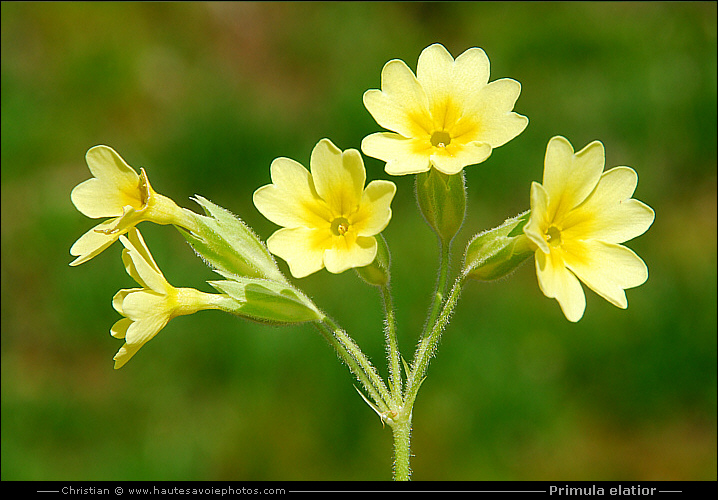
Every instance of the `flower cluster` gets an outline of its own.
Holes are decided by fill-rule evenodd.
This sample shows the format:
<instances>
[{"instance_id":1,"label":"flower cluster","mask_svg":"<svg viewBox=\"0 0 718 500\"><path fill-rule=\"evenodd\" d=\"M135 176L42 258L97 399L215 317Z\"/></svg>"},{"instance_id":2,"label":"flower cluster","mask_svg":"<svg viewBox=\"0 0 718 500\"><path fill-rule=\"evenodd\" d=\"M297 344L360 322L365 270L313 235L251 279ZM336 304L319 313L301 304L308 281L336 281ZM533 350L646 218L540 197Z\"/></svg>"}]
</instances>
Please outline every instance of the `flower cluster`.
<instances>
[{"instance_id":1,"label":"flower cluster","mask_svg":"<svg viewBox=\"0 0 718 500\"><path fill-rule=\"evenodd\" d=\"M381 263L378 282L387 283L389 253L386 247L378 258L378 237L391 221L396 184L387 180L374 180L366 184L366 172L360 152L354 149L340 150L328 139L321 139L312 151L308 170L298 162L280 156L270 166L271 183L256 190L252 201L265 218L282 227L269 237L265 246L240 219L201 197L196 198L208 215L195 214L154 191L143 168L138 175L110 146L96 146L87 151L86 160L93 177L72 189L71 200L81 213L92 218L107 218L72 244L73 266L89 261L118 239L124 244L123 259L128 272L144 288L119 291L112 304L125 318L113 325L112 334L127 341L116 358L119 368L173 317L217 307L257 320L291 322L293 316L279 314L279 309L295 304L300 320L316 320L324 315L283 277L269 253L286 261L293 276L300 279L324 268L335 274L356 267L365 278ZM649 275L645 263L622 243L645 232L655 218L651 207L631 198L638 182L634 169L619 166L604 173L604 146L597 140L575 154L570 142L559 135L548 142L542 183L531 184L530 211L496 228L476 235L468 245L461 276L483 280L505 276L533 253L539 285L545 296L556 299L569 321L578 321L584 314L585 298L579 280L617 307L627 308L625 289L643 284ZM417 200L424 216L445 246L449 244L463 222L466 203L463 168L486 161L494 148L504 145L525 130L529 119L512 111L521 91L520 83L507 77L489 82L490 62L482 48L470 48L455 59L441 44L434 44L421 51L415 73L402 60L390 60L381 71L381 89L366 90L362 101L378 124L389 131L369 134L360 145L364 154L384 161L389 175L417 174ZM176 226L205 261L231 281L212 283L222 294L205 294L192 289L176 289L166 282L135 226L144 221ZM246 293L258 286L267 293L254 295ZM270 297L268 304L255 297Z\"/></svg>"},{"instance_id":2,"label":"flower cluster","mask_svg":"<svg viewBox=\"0 0 718 500\"><path fill-rule=\"evenodd\" d=\"M388 61L381 71L381 88L364 92L363 104L383 131L366 135L359 146L364 155L384 161L386 174L396 176L415 175L416 199L420 212L439 240L439 270L432 302L411 364L400 354L390 288L392 255L383 233L392 219L396 184L388 180L368 180L360 150L341 150L328 138L321 139L312 150L308 169L293 159L278 157L269 166L271 182L253 192L254 207L279 228L264 242L237 216L197 194L192 199L204 209L204 216L182 207L153 189L143 168L138 175L110 146L96 146L87 151L86 160L93 177L74 187L70 198L79 211L90 218L109 218L80 237L71 247L72 267L87 262L119 240L126 271L141 287L119 290L111 303L122 316L111 328L111 335L126 342L115 356L115 368L120 368L175 317L213 308L263 324L282 325L310 322L321 333L360 382L366 403L395 431L395 479L408 479L412 407L427 368L467 280L489 281L505 277L533 256L540 290L549 298L555 298L568 321L577 322L584 316L586 301L581 282L619 309L628 307L625 290L645 283L649 272L642 258L622 244L646 232L655 219L653 209L633 197L639 178L633 169L622 165L605 171L604 144L595 140L576 153L568 139L556 135L547 144L542 182L530 185L529 209L494 228L475 234L468 242L460 270L451 288L449 278L451 247L464 222L467 204L465 167L485 162L494 150L522 134L529 119L513 111L522 87L515 79L503 78L489 82L490 63L484 50L472 47L454 59L444 46L435 43L421 51L415 73L400 59ZM388 379L386 383L352 338L286 278L274 256L285 261L293 278L304 278L323 269L334 275L352 269L367 283L380 289L384 307ZM207 282L220 293L207 293L191 288L174 288L164 277L136 226L143 222L175 226L199 257L224 279Z\"/></svg>"}]
</instances>

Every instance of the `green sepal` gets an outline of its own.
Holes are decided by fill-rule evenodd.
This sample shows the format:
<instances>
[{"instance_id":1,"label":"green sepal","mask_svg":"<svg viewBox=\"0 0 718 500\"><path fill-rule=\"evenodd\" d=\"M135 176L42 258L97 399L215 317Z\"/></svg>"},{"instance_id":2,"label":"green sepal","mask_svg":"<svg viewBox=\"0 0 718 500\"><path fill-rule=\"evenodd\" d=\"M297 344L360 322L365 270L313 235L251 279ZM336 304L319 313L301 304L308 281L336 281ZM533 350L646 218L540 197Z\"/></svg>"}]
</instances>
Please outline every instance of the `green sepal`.
<instances>
[{"instance_id":1,"label":"green sepal","mask_svg":"<svg viewBox=\"0 0 718 500\"><path fill-rule=\"evenodd\" d=\"M410 375L411 370L407 362L406 361L403 356L400 356L405 372L406 377L408 378Z\"/></svg>"},{"instance_id":2,"label":"green sepal","mask_svg":"<svg viewBox=\"0 0 718 500\"><path fill-rule=\"evenodd\" d=\"M523 228L528 221L531 212L527 211L518 216L508 219L501 225L493 229L475 235L469 242L465 255L463 272L467 277L483 281L489 281L501 278L511 273L533 254L527 238L523 233Z\"/></svg>"},{"instance_id":3,"label":"green sepal","mask_svg":"<svg viewBox=\"0 0 718 500\"><path fill-rule=\"evenodd\" d=\"M226 273L219 273L230 279L219 281L209 281L208 283L221 292L229 296L236 302L237 306L230 312L254 321L277 325L295 324L310 321L321 321L324 316L307 296L287 284L269 280L236 276Z\"/></svg>"},{"instance_id":4,"label":"green sepal","mask_svg":"<svg viewBox=\"0 0 718 500\"><path fill-rule=\"evenodd\" d=\"M465 178L463 170L459 173L452 175L447 175L432 167L429 171L417 174L416 179L416 195L418 204L422 214L429 225L437 234L443 242L448 244L458 232L464 220L466 208L466 201Z\"/></svg>"},{"instance_id":5,"label":"green sepal","mask_svg":"<svg viewBox=\"0 0 718 500\"><path fill-rule=\"evenodd\" d=\"M281 282L286 281L266 247L252 230L239 218L227 210L198 195L192 199L202 206L207 216L193 214L197 224L196 232L190 232L178 227L180 232L207 264L218 270L240 276L269 279Z\"/></svg>"},{"instance_id":6,"label":"green sepal","mask_svg":"<svg viewBox=\"0 0 718 500\"><path fill-rule=\"evenodd\" d=\"M386 286L390 280L390 270L391 256L387 245L383 235L379 234L376 238L377 244L377 254L373 262L367 266L355 268L358 275L368 284L378 286Z\"/></svg>"}]
</instances>

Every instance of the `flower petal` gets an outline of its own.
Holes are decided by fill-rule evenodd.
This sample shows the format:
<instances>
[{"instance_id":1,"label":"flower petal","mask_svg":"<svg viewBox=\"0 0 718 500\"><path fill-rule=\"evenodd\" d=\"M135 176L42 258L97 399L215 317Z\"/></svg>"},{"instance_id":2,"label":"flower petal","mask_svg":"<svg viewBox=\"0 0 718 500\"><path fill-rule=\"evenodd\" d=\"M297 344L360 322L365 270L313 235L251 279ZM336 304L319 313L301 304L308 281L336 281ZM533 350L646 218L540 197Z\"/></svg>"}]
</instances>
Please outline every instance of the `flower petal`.
<instances>
[{"instance_id":1,"label":"flower petal","mask_svg":"<svg viewBox=\"0 0 718 500\"><path fill-rule=\"evenodd\" d=\"M354 149L349 149L343 152L327 139L322 139L314 148L311 155L310 165L315 187L318 194L327 204L333 215L332 219L336 217L345 217L356 210L360 202L366 178L366 173L362 159L358 151Z\"/></svg>"},{"instance_id":2,"label":"flower petal","mask_svg":"<svg viewBox=\"0 0 718 500\"><path fill-rule=\"evenodd\" d=\"M130 293L142 291L144 288L134 288L132 289L122 289L117 292L113 298L112 304L114 309L120 314L124 315L124 313L122 305L124 301L126 296Z\"/></svg>"},{"instance_id":3,"label":"flower petal","mask_svg":"<svg viewBox=\"0 0 718 500\"><path fill-rule=\"evenodd\" d=\"M546 152L543 185L548 194L550 202L549 211L549 218L555 220L561 220L566 213L584 201L597 185L601 176L605 162L604 147L600 141L594 141L574 155L572 146L568 140L560 136L556 136L549 141Z\"/></svg>"},{"instance_id":4,"label":"flower petal","mask_svg":"<svg viewBox=\"0 0 718 500\"><path fill-rule=\"evenodd\" d=\"M351 222L352 226L359 236L373 236L384 230L388 224L392 216L392 212L390 206L396 192L396 186L393 182L382 180L374 180L369 183L363 193L359 209L353 216Z\"/></svg>"},{"instance_id":5,"label":"flower petal","mask_svg":"<svg viewBox=\"0 0 718 500\"><path fill-rule=\"evenodd\" d=\"M94 177L81 183L72 190L71 199L78 210L85 215L92 218L105 217L116 217L122 215L122 206L131 205L138 209L142 206L139 197L139 175L111 148L107 146L95 146L86 153L86 160L89 168Z\"/></svg>"},{"instance_id":6,"label":"flower petal","mask_svg":"<svg viewBox=\"0 0 718 500\"><path fill-rule=\"evenodd\" d=\"M325 229L292 228L286 228L278 230L268 238L267 243L269 251L278 256L287 262L294 277L301 278L320 270L324 267L323 257L325 249L330 246L332 236L329 223Z\"/></svg>"},{"instance_id":7,"label":"flower petal","mask_svg":"<svg viewBox=\"0 0 718 500\"><path fill-rule=\"evenodd\" d=\"M434 153L430 157L431 163L439 171L448 175L453 175L458 173L466 166L480 163L486 160L490 156L492 149L491 144L480 142L473 142L457 147L451 144L445 149L436 148Z\"/></svg>"},{"instance_id":8,"label":"flower petal","mask_svg":"<svg viewBox=\"0 0 718 500\"><path fill-rule=\"evenodd\" d=\"M122 318L115 323L112 327L110 331L111 335L116 338L120 339L124 339L129 326L133 323L131 319L127 318Z\"/></svg>"},{"instance_id":9,"label":"flower petal","mask_svg":"<svg viewBox=\"0 0 718 500\"><path fill-rule=\"evenodd\" d=\"M397 134L380 132L369 135L362 140L361 149L366 155L386 162L385 171L391 175L405 175L419 173L427 171L431 168L431 164L428 151L432 148L430 143L426 142L424 150L418 149L416 139L408 139Z\"/></svg>"},{"instance_id":10,"label":"flower petal","mask_svg":"<svg viewBox=\"0 0 718 500\"><path fill-rule=\"evenodd\" d=\"M537 250L535 256L537 276L539 285L544 295L557 300L566 318L573 323L579 321L583 315L586 305L584 292L576 276L565 267L563 260L558 252L547 254Z\"/></svg>"},{"instance_id":11,"label":"flower petal","mask_svg":"<svg viewBox=\"0 0 718 500\"><path fill-rule=\"evenodd\" d=\"M70 266L77 266L91 259L99 254L113 243L120 237L121 233L107 234L99 232L111 228L117 223L117 218L106 221L96 226L81 236L72 246L70 250L70 254L78 257L70 263Z\"/></svg>"},{"instance_id":12,"label":"flower petal","mask_svg":"<svg viewBox=\"0 0 718 500\"><path fill-rule=\"evenodd\" d=\"M288 158L277 158L272 163L270 168L271 172L272 184L264 186L255 191L253 198L254 203L258 210L268 219L278 225L285 227L314 227L325 222L331 221L332 215L325 202L317 194L311 174L299 163Z\"/></svg>"},{"instance_id":13,"label":"flower petal","mask_svg":"<svg viewBox=\"0 0 718 500\"><path fill-rule=\"evenodd\" d=\"M134 321L139 321L157 315L171 317L172 302L167 296L147 289L138 289L136 290L131 290L123 297L121 306L123 315Z\"/></svg>"},{"instance_id":14,"label":"flower petal","mask_svg":"<svg viewBox=\"0 0 718 500\"><path fill-rule=\"evenodd\" d=\"M542 185L536 182L532 182L530 200L531 211L529 220L522 230L526 235L544 254L548 254L550 251L548 244L544 236L548 228L547 211L549 202L548 195Z\"/></svg>"},{"instance_id":15,"label":"flower petal","mask_svg":"<svg viewBox=\"0 0 718 500\"><path fill-rule=\"evenodd\" d=\"M482 48L473 47L467 50L455 59L453 71L453 80L456 91L460 94L470 95L477 91L481 90L487 84L490 74L490 63L487 55Z\"/></svg>"},{"instance_id":16,"label":"flower petal","mask_svg":"<svg viewBox=\"0 0 718 500\"><path fill-rule=\"evenodd\" d=\"M133 322L127 329L125 335L126 342L120 349L113 359L116 361L115 366L116 370L128 362L140 348L159 333L166 325L169 320L168 317L161 315L153 315L143 320Z\"/></svg>"},{"instance_id":17,"label":"flower petal","mask_svg":"<svg viewBox=\"0 0 718 500\"><path fill-rule=\"evenodd\" d=\"M388 130L394 131L406 137L412 137L422 133L430 135L431 119L429 112L429 102L424 90L414 74L403 61L397 59L387 62L381 72L381 91L374 89L365 92L363 98L364 105L379 125Z\"/></svg>"},{"instance_id":18,"label":"flower petal","mask_svg":"<svg viewBox=\"0 0 718 500\"><path fill-rule=\"evenodd\" d=\"M417 67L417 79L427 96L432 117L436 120L437 114L441 112L450 96L457 100L462 98L455 95L456 91L453 84L453 79L454 59L444 46L438 43L425 48L419 56Z\"/></svg>"},{"instance_id":19,"label":"flower petal","mask_svg":"<svg viewBox=\"0 0 718 500\"><path fill-rule=\"evenodd\" d=\"M114 357L115 362L114 369L118 369L125 365L136 353L142 346L138 344L129 344L125 343L119 350Z\"/></svg>"},{"instance_id":20,"label":"flower petal","mask_svg":"<svg viewBox=\"0 0 718 500\"><path fill-rule=\"evenodd\" d=\"M640 201L630 198L633 194L638 180L636 172L628 167L616 167L603 173L598 185L584 203L567 214L563 224L565 237L569 239L594 239L612 243L622 243L643 234L653 223L655 215L652 209Z\"/></svg>"},{"instance_id":21,"label":"flower petal","mask_svg":"<svg viewBox=\"0 0 718 500\"><path fill-rule=\"evenodd\" d=\"M563 244L565 264L580 280L602 297L614 305L623 309L627 308L627 301L624 289L635 287L644 283L648 277L648 270L643 260L631 250L621 245L599 241L586 241L578 242L570 241Z\"/></svg>"},{"instance_id":22,"label":"flower petal","mask_svg":"<svg viewBox=\"0 0 718 500\"><path fill-rule=\"evenodd\" d=\"M125 192L120 190L115 186L101 181L95 178L91 178L77 185L71 192L71 201L80 212L84 215L91 218L112 217L117 217L121 215L123 207L127 205L140 206L139 199L127 196Z\"/></svg>"},{"instance_id":23,"label":"flower petal","mask_svg":"<svg viewBox=\"0 0 718 500\"><path fill-rule=\"evenodd\" d=\"M127 273L140 284L144 287L149 288L158 293L163 294L169 293L173 288L166 280L152 257L137 228L131 228L127 236L121 236L120 240L127 250L123 252L123 261L125 262ZM126 259L128 255L131 262Z\"/></svg>"},{"instance_id":24,"label":"flower petal","mask_svg":"<svg viewBox=\"0 0 718 500\"><path fill-rule=\"evenodd\" d=\"M467 137L457 136L458 141L478 140L489 143L494 148L501 146L521 133L528 125L528 118L512 111L521 91L521 86L518 81L506 78L494 81L485 86L476 96L473 102L467 103L463 118L456 126L457 132L467 126L463 123L467 120L478 122L476 126L468 130L474 135Z\"/></svg>"},{"instance_id":25,"label":"flower petal","mask_svg":"<svg viewBox=\"0 0 718 500\"><path fill-rule=\"evenodd\" d=\"M139 177L135 170L128 165L115 150L108 146L103 145L99 145L88 150L86 157L86 161L93 176L119 188L135 189Z\"/></svg>"},{"instance_id":26,"label":"flower petal","mask_svg":"<svg viewBox=\"0 0 718 500\"><path fill-rule=\"evenodd\" d=\"M375 237L367 237L357 236L354 242L352 238L342 237L334 237L335 243L332 247L326 250L324 254L324 264L329 272L337 274L355 267L363 267L371 264L376 256L377 250L377 243Z\"/></svg>"}]
</instances>

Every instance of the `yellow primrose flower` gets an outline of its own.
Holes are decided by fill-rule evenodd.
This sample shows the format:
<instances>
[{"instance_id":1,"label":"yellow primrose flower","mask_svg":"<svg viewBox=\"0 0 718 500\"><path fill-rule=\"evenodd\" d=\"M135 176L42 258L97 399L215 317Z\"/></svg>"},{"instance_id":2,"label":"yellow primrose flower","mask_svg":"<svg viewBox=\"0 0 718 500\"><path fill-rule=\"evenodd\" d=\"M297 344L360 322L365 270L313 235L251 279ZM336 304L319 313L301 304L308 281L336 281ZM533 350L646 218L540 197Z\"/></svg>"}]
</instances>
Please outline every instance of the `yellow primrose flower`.
<instances>
[{"instance_id":1,"label":"yellow primrose flower","mask_svg":"<svg viewBox=\"0 0 718 500\"><path fill-rule=\"evenodd\" d=\"M615 306L627 309L627 300L624 289L639 286L647 280L648 270L642 259L630 249L620 244L644 233L654 221L654 212L648 205L631 198L638 182L636 171L623 165L603 172L605 160L603 143L595 140L576 154L568 139L557 135L548 142L542 185L534 182L531 188L531 216L523 230L535 247L535 261L539 286L545 295L558 301L567 319L573 322L580 320L585 310L585 297L579 280Z\"/></svg>"},{"instance_id":2,"label":"yellow primrose flower","mask_svg":"<svg viewBox=\"0 0 718 500\"><path fill-rule=\"evenodd\" d=\"M488 83L490 68L489 58L481 48L470 48L454 60L442 44L433 44L422 51L418 61L416 76L402 60L391 60L383 67L381 75L381 90L368 90L363 97L365 106L380 126L393 132L379 132L365 137L360 147L365 154L386 162L386 172L394 176L426 172L433 166L444 174L457 174L466 166L481 163L489 157L493 148L501 146L521 133L528 124L528 118L511 111L521 91L521 84L515 80L506 78Z\"/></svg>"},{"instance_id":3,"label":"yellow primrose flower","mask_svg":"<svg viewBox=\"0 0 718 500\"><path fill-rule=\"evenodd\" d=\"M125 317L114 324L110 331L112 336L126 341L115 356L115 369L122 367L144 344L150 340L174 317L191 314L206 309L217 309L230 310L233 301L225 295L205 293L191 288L175 288L169 284L158 267L138 230L133 227L128 230L127 236L119 236L120 240L125 247L121 256L128 274L140 284L143 288L122 289L113 297L113 307Z\"/></svg>"},{"instance_id":4,"label":"yellow primrose flower","mask_svg":"<svg viewBox=\"0 0 718 500\"><path fill-rule=\"evenodd\" d=\"M77 257L70 265L75 266L88 261L108 247L130 228L143 221L150 221L160 224L175 224L190 229L194 228L195 224L190 212L177 206L172 200L155 192L152 188L144 170L139 175L110 147L101 145L91 148L86 155L86 160L93 177L77 185L71 193L71 201L79 211L90 218L113 217L93 228L78 239L70 249L70 254Z\"/></svg>"},{"instance_id":5,"label":"yellow primrose flower","mask_svg":"<svg viewBox=\"0 0 718 500\"><path fill-rule=\"evenodd\" d=\"M267 241L268 250L288 262L292 275L298 278L307 276L325 267L329 272L340 273L350 268L367 266L372 263L377 253L376 235L385 229L391 218L390 204L397 189L393 182L375 179L364 188L366 173L361 156L357 150L351 149L342 152L329 139L321 139L312 152L310 162L311 173L296 161L286 158L276 158L270 166L272 183L256 190L253 197L255 206L267 219L285 228L275 232Z\"/></svg>"}]
</instances>

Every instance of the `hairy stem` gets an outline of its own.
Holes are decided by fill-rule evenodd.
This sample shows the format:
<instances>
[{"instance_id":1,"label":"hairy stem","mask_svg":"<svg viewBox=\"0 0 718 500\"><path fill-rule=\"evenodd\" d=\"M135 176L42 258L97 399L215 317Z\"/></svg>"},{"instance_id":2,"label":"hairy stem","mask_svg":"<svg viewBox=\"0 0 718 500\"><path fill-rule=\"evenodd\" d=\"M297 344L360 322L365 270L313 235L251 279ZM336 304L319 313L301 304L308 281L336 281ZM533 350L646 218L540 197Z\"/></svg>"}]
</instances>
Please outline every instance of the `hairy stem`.
<instances>
[{"instance_id":1,"label":"hairy stem","mask_svg":"<svg viewBox=\"0 0 718 500\"><path fill-rule=\"evenodd\" d=\"M388 361L392 394L395 402L400 405L402 394L402 387L401 364L396 327L396 323L392 295L388 284L380 288L385 310L385 331Z\"/></svg>"},{"instance_id":2,"label":"hairy stem","mask_svg":"<svg viewBox=\"0 0 718 500\"><path fill-rule=\"evenodd\" d=\"M447 281L448 277L451 244L440 239L440 262L436 288L429 314L422 333L421 339L423 340L427 335L427 333L434 323L439 312L446 292Z\"/></svg>"},{"instance_id":3,"label":"hairy stem","mask_svg":"<svg viewBox=\"0 0 718 500\"><path fill-rule=\"evenodd\" d=\"M411 413L409 410L408 414L400 414L397 419L391 424L394 438L394 446L395 456L393 474L394 481L406 481L410 480L411 472L410 465L411 417Z\"/></svg>"},{"instance_id":4,"label":"hairy stem","mask_svg":"<svg viewBox=\"0 0 718 500\"><path fill-rule=\"evenodd\" d=\"M330 318L326 316L320 324L325 330L325 337L332 344L339 354L342 359L346 362L350 369L375 401L379 409L384 412L389 411L388 403L392 400L384 382L378 374L376 370L369 360L350 336L338 325Z\"/></svg>"},{"instance_id":5,"label":"hairy stem","mask_svg":"<svg viewBox=\"0 0 718 500\"><path fill-rule=\"evenodd\" d=\"M412 408L417 393L440 338L445 326L447 325L451 315L457 303L462 288L466 278L464 275L460 275L456 280L448 296L440 313L436 319L428 334L421 342L417 350L411 372L407 381L404 403L405 408Z\"/></svg>"}]
</instances>

